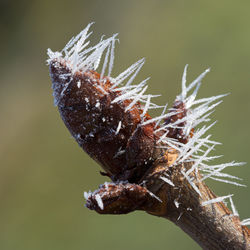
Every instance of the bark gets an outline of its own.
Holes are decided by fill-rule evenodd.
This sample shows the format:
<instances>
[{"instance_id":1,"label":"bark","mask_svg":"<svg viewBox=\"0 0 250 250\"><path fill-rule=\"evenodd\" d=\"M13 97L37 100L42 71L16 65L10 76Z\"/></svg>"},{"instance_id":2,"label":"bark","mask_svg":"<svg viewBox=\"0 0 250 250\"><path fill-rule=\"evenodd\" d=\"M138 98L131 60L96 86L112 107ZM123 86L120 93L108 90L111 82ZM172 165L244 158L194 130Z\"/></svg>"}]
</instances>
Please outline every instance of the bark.
<instances>
[{"instance_id":1,"label":"bark","mask_svg":"<svg viewBox=\"0 0 250 250\"><path fill-rule=\"evenodd\" d=\"M202 202L216 198L216 195L208 188L204 182L200 182L201 176L199 173L193 175L195 178L196 185L198 186L201 196L195 191L181 174L181 169L188 169L193 164L186 164L184 165L180 165L174 168L170 168L169 173L170 178L175 186L164 184L158 191L158 196L162 199L162 203L146 209L148 213L168 219L177 225L200 245L204 249L250 249L250 230L245 226L241 225L239 217L232 214L232 212L227 208L223 202L213 203L202 207ZM158 185L156 180L149 189L156 191ZM154 176L159 170L159 166L153 170Z\"/></svg>"},{"instance_id":2,"label":"bark","mask_svg":"<svg viewBox=\"0 0 250 250\"><path fill-rule=\"evenodd\" d=\"M156 162L154 166L144 175L141 181L145 183L144 188L136 184L127 183L111 184L102 185L99 189L90 195L87 200L87 207L101 214L123 214L131 212L135 210L143 210L152 215L161 217L170 220L184 231L204 249L245 249L250 249L250 231L247 226L242 226L239 217L232 214L232 212L227 208L223 202L213 203L203 206L203 202L216 198L216 195L201 180L201 174L197 171L192 173L193 181L199 189L200 195L196 192L187 180L182 173L192 167L192 163L187 163L172 167L170 166L177 155L169 152L166 155ZM101 196L104 207L101 209L96 200L97 193ZM168 175L171 185L167 183L160 178L163 173ZM148 191L152 192L155 196L150 195Z\"/></svg>"}]
</instances>

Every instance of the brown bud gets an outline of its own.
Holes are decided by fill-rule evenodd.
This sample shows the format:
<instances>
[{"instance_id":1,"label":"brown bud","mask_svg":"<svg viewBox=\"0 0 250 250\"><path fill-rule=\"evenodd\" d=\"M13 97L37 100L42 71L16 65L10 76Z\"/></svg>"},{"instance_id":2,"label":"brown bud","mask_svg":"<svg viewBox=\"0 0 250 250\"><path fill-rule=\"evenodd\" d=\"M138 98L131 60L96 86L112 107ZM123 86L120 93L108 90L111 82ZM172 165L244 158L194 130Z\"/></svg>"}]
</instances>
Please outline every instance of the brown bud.
<instances>
[{"instance_id":1,"label":"brown bud","mask_svg":"<svg viewBox=\"0 0 250 250\"><path fill-rule=\"evenodd\" d=\"M77 142L92 158L96 160L113 180L129 180L133 182L140 180L155 156L154 155L154 150L157 138L154 134L154 123L144 126L139 125L142 121L142 107L138 101L130 110L125 110L131 102L131 100L120 101L116 102L115 99L121 95L121 91L111 90L112 84L107 77L100 79L100 75L93 71L88 71L84 72L78 71L73 74L63 62L53 61L50 64L50 73L53 84L55 103L58 107L61 116L68 129ZM151 118L147 113L143 118L147 120Z\"/></svg>"},{"instance_id":2,"label":"brown bud","mask_svg":"<svg viewBox=\"0 0 250 250\"><path fill-rule=\"evenodd\" d=\"M153 203L157 200L152 196L151 196L146 188L139 185L135 184L121 182L119 183L108 183L100 186L100 188L91 194L89 194L87 199L86 206L90 209L95 211L101 214L125 214L131 212L135 210L141 210L141 209L145 210L145 206L148 206Z\"/></svg>"},{"instance_id":3,"label":"brown bud","mask_svg":"<svg viewBox=\"0 0 250 250\"><path fill-rule=\"evenodd\" d=\"M173 106L172 110L177 112L177 114L171 116L164 120L166 125L169 124L174 123L178 120L180 120L185 117L187 116L187 110L184 103L182 101L176 100L173 105ZM185 127L186 123L187 122L180 122L178 125L179 128L169 128L169 131L167 135L168 137L176 139L180 142L185 144L186 143L187 143L189 138L192 137L194 130L195 129L192 129L190 134L187 137L183 132L183 128Z\"/></svg>"}]
</instances>

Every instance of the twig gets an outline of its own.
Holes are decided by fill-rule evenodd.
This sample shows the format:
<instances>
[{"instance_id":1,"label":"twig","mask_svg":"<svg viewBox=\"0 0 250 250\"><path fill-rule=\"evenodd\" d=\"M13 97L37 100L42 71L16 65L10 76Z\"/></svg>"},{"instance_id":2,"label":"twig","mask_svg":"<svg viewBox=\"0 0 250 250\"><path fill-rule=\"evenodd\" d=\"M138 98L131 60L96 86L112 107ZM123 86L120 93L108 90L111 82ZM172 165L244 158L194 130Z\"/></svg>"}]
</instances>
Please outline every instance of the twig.
<instances>
[{"instance_id":1,"label":"twig","mask_svg":"<svg viewBox=\"0 0 250 250\"><path fill-rule=\"evenodd\" d=\"M132 83L146 60L141 59L115 78L110 77L113 66L116 35L101 41L95 46L87 48L88 31L91 25L90 23L81 33L70 41L61 52L53 52L48 49L50 72L55 101L64 122L79 146L101 165L105 172L101 174L111 178L112 182L101 185L99 189L93 192L85 193L87 207L101 214L122 214L131 212L135 210L143 210L150 214L168 219L181 228L205 249L250 249L250 233L246 225L248 220L240 221L237 211L233 203L232 195L217 197L205 184L203 180L209 178L241 186L240 178L221 172L228 166L239 166L243 164L233 162L216 165L208 165L210 161L218 157L208 155L218 143L210 139L210 135L205 134L214 124L199 126L210 121L209 116L217 105L221 103L222 95L196 100L196 96L202 80L209 71L208 69L187 86L186 81L187 66L185 67L182 82L182 91L166 114L166 104L159 117L153 118L147 113L149 109L161 108L150 101L154 96L145 94L147 88L146 83L147 79L136 85ZM222 203L226 199L230 200L232 212ZM103 54L105 54L103 64L99 75L96 71L101 64ZM108 69L107 78L104 74Z\"/></svg>"}]
</instances>

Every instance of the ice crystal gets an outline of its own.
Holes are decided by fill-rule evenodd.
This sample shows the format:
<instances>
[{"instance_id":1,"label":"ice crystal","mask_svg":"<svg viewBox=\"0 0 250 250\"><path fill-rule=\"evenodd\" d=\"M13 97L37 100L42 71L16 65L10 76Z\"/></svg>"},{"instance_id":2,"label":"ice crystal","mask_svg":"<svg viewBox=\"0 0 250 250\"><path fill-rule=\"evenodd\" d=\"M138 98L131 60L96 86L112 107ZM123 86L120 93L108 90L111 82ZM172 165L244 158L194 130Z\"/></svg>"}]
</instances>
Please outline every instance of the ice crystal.
<instances>
[{"instance_id":1,"label":"ice crystal","mask_svg":"<svg viewBox=\"0 0 250 250\"><path fill-rule=\"evenodd\" d=\"M224 200L232 197L233 195L234 194L230 194L230 195L218 197L207 201L202 202L202 206L205 206L211 204L220 202L224 201Z\"/></svg>"},{"instance_id":2,"label":"ice crystal","mask_svg":"<svg viewBox=\"0 0 250 250\"><path fill-rule=\"evenodd\" d=\"M97 203L101 210L102 209L103 210L104 209L104 205L101 197L99 194L95 194L95 198L97 202Z\"/></svg>"},{"instance_id":3,"label":"ice crystal","mask_svg":"<svg viewBox=\"0 0 250 250\"><path fill-rule=\"evenodd\" d=\"M241 225L250 225L250 218L246 218L248 219L245 219L241 221Z\"/></svg>"}]
</instances>

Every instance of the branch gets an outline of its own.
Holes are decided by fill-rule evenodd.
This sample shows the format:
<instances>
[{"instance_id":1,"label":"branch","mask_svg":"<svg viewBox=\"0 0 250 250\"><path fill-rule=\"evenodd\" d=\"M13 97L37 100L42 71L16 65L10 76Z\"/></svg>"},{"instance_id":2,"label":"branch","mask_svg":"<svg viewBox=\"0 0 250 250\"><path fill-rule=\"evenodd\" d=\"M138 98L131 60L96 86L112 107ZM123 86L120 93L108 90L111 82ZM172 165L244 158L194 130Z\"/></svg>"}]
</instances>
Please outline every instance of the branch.
<instances>
[{"instance_id":1,"label":"branch","mask_svg":"<svg viewBox=\"0 0 250 250\"><path fill-rule=\"evenodd\" d=\"M55 103L66 126L81 148L100 164L104 171L100 173L109 177L112 182L103 184L94 192L85 193L87 207L101 214L123 214L138 210L143 210L150 214L168 219L177 225L205 249L250 249L250 231L240 220L230 195L222 197L218 197L205 185L204 180L209 177L221 181L242 186L239 178L222 172L227 166L239 166L243 164L233 162L210 166L208 163L218 156L207 156L219 142L212 141L206 133L213 124L199 128L200 124L210 121L209 116L213 110L221 101L215 102L225 95L220 95L196 100L196 96L202 80L209 70L208 69L186 87L186 65L182 81L182 92L176 99L172 107L166 114L166 104L160 116L153 118L147 113L149 109L163 108L150 101L154 96L145 94L147 79L136 85L131 85L144 63L144 58L138 61L115 78L110 77L113 66L116 35L103 41L92 47L86 48L90 23L80 34L72 38L61 52L53 52L48 49L50 73ZM223 203L223 199L230 199L233 213ZM103 65L99 75L96 71L100 64L104 53Z\"/></svg>"},{"instance_id":2,"label":"branch","mask_svg":"<svg viewBox=\"0 0 250 250\"><path fill-rule=\"evenodd\" d=\"M178 226L197 242L203 249L248 249L250 241L250 232L248 228L241 225L239 217L232 214L230 210L221 202L212 203L204 206L201 204L205 201L216 198L215 194L202 182L200 182L202 176L198 173L193 175L201 196L195 192L186 179L181 175L181 171L187 169L191 168L192 164L185 164L171 169L171 180L174 184L174 187L165 185L159 192L159 195L163 201L160 207L151 213L150 213L170 220Z\"/></svg>"}]
</instances>

